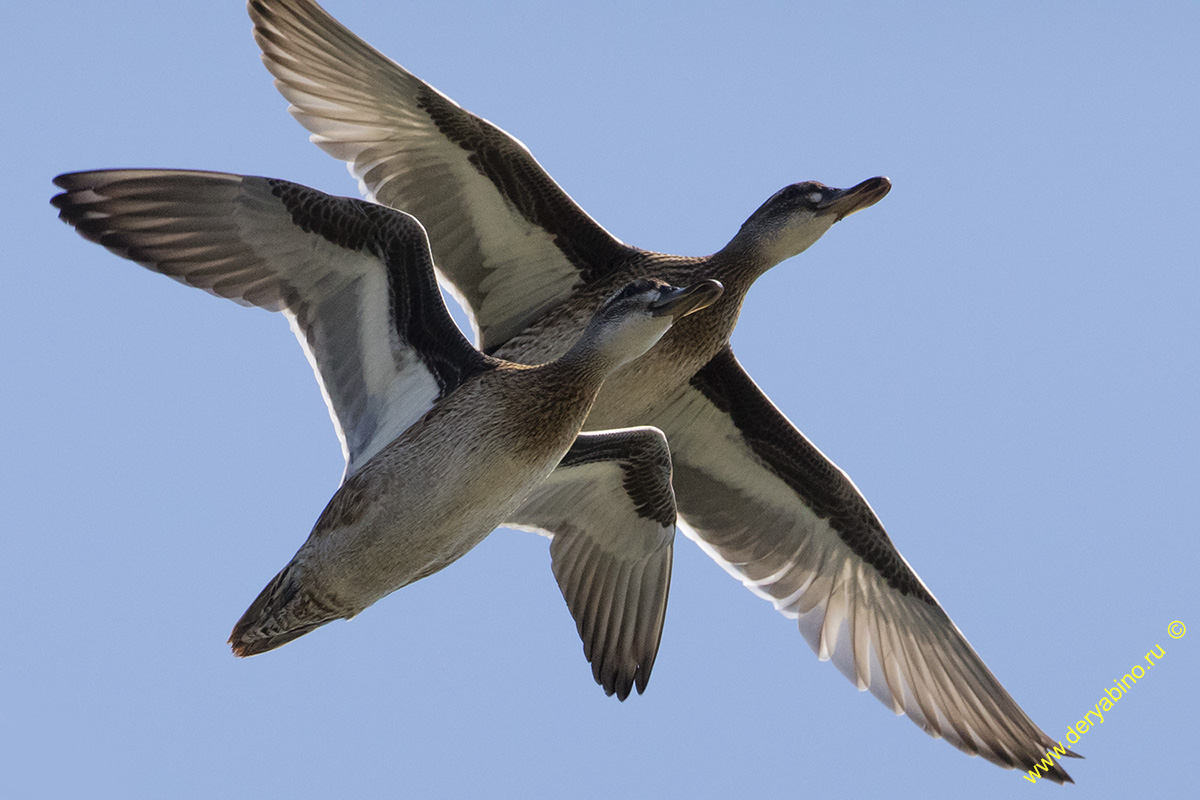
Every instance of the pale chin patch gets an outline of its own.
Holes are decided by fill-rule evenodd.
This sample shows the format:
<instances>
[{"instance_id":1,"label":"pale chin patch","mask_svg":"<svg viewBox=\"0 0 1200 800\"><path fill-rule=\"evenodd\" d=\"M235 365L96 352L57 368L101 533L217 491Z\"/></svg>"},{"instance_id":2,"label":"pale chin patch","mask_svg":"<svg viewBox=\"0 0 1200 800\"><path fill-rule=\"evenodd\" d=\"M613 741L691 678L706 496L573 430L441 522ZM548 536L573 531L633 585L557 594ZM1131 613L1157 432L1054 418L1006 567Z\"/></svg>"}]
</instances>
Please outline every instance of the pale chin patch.
<instances>
[{"instance_id":1,"label":"pale chin patch","mask_svg":"<svg viewBox=\"0 0 1200 800\"><path fill-rule=\"evenodd\" d=\"M801 253L821 238L832 226L834 221L831 215L816 215L805 213L801 216L791 219L775 241L772 254L775 259L775 264Z\"/></svg>"},{"instance_id":2,"label":"pale chin patch","mask_svg":"<svg viewBox=\"0 0 1200 800\"><path fill-rule=\"evenodd\" d=\"M615 333L611 344L618 362L622 364L641 356L653 347L671 326L673 319L669 315L658 317L646 315L634 319Z\"/></svg>"}]
</instances>

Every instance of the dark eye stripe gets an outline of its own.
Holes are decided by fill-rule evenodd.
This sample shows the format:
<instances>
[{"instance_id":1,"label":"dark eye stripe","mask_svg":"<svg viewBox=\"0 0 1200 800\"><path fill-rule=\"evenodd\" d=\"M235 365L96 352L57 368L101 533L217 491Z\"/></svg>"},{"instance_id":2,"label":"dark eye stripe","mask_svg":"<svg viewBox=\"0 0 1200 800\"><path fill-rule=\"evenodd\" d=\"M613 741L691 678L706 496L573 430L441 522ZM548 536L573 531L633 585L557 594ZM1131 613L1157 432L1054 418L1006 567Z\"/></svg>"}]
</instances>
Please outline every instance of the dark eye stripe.
<instances>
[{"instance_id":1,"label":"dark eye stripe","mask_svg":"<svg viewBox=\"0 0 1200 800\"><path fill-rule=\"evenodd\" d=\"M633 281L625 286L620 292L613 297L611 302L625 299L645 292L655 288L656 282L645 278Z\"/></svg>"},{"instance_id":2,"label":"dark eye stripe","mask_svg":"<svg viewBox=\"0 0 1200 800\"><path fill-rule=\"evenodd\" d=\"M808 181L783 188L777 193L773 199L792 202L800 200L811 203L819 203L824 196L827 187L815 182Z\"/></svg>"}]
</instances>

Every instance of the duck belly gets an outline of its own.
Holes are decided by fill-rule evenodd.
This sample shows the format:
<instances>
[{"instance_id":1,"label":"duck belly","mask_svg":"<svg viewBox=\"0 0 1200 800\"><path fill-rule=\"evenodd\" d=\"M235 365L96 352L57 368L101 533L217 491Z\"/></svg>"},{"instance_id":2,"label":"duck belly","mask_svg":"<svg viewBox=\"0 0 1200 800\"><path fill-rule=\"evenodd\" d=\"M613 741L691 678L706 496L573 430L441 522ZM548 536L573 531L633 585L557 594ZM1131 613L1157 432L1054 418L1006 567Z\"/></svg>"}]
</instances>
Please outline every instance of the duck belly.
<instances>
[{"instance_id":1,"label":"duck belly","mask_svg":"<svg viewBox=\"0 0 1200 800\"><path fill-rule=\"evenodd\" d=\"M387 448L376 456L392 463L359 482L357 474L341 488L295 560L313 589L351 616L399 588L441 570L467 553L512 514L533 488L549 475L562 453L535 454L522 450L506 451L506 442L489 441L491 437L459 431L459 446L447 448L444 438L435 458L420 458L420 447L414 452L390 452Z\"/></svg>"}]
</instances>

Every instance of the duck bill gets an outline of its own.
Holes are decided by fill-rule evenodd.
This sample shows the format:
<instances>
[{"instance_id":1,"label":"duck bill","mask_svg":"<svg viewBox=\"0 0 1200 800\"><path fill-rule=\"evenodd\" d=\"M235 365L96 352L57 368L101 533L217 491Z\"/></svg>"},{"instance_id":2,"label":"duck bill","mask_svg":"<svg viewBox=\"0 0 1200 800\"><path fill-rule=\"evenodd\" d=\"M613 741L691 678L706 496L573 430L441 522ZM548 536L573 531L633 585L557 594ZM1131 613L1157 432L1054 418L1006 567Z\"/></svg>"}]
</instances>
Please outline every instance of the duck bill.
<instances>
[{"instance_id":1,"label":"duck bill","mask_svg":"<svg viewBox=\"0 0 1200 800\"><path fill-rule=\"evenodd\" d=\"M654 316L670 315L677 319L707 307L717 300L723 292L723 285L715 280L705 280L684 288L676 287L664 290L657 301L649 307Z\"/></svg>"},{"instance_id":2,"label":"duck bill","mask_svg":"<svg viewBox=\"0 0 1200 800\"><path fill-rule=\"evenodd\" d=\"M891 188L891 184L888 178L880 176L864 181L848 189L840 190L833 190L818 208L821 214L835 214L835 223L849 215L873 205L887 195Z\"/></svg>"}]
</instances>

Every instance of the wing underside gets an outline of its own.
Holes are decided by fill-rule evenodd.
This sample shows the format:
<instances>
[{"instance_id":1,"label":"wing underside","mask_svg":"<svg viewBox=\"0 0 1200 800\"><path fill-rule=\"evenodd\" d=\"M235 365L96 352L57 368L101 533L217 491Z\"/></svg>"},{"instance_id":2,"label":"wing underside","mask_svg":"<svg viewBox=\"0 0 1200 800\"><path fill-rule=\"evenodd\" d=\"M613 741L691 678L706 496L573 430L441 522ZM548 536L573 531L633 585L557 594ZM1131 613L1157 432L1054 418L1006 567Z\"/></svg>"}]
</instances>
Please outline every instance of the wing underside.
<instances>
[{"instance_id":1,"label":"wing underside","mask_svg":"<svg viewBox=\"0 0 1200 800\"><path fill-rule=\"evenodd\" d=\"M731 574L789 618L797 619L800 630L821 660L830 660L861 690L868 690L897 714L906 714L928 733L1007 768L1031 769L1055 744L1026 715L990 671L897 550L854 484L800 433L759 390L727 348L695 377L654 420L670 439L682 529ZM1045 777L1061 782L1071 780L1058 764Z\"/></svg>"},{"instance_id":2,"label":"wing underside","mask_svg":"<svg viewBox=\"0 0 1200 800\"><path fill-rule=\"evenodd\" d=\"M645 427L581 434L549 479L534 491L507 525L535 530L551 536L552 570L574 619L597 683L624 701L635 684L640 694L645 688L657 654L669 590L675 523L675 510L669 450L660 430Z\"/></svg>"},{"instance_id":3,"label":"wing underside","mask_svg":"<svg viewBox=\"0 0 1200 800\"><path fill-rule=\"evenodd\" d=\"M524 328L543 311L568 296L576 286L607 274L631 251L595 222L555 183L521 142L492 124L468 112L357 37L311 0L251 0L248 6L264 62L295 118L311 132L313 142L348 165L366 197L416 215L428 229L438 270L471 313L481 349L489 352Z\"/></svg>"},{"instance_id":4,"label":"wing underside","mask_svg":"<svg viewBox=\"0 0 1200 800\"><path fill-rule=\"evenodd\" d=\"M470 374L489 364L458 332L438 292L424 231L414 218L365 201L334 197L285 181L220 173L168 170L107 170L60 175L55 182L66 191L52 199L62 218L84 236L119 255L183 283L236 302L286 314L317 375L352 473Z\"/></svg>"}]
</instances>

